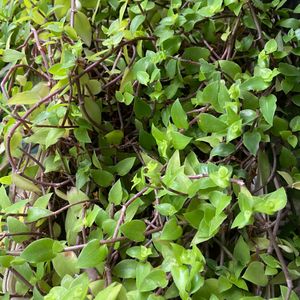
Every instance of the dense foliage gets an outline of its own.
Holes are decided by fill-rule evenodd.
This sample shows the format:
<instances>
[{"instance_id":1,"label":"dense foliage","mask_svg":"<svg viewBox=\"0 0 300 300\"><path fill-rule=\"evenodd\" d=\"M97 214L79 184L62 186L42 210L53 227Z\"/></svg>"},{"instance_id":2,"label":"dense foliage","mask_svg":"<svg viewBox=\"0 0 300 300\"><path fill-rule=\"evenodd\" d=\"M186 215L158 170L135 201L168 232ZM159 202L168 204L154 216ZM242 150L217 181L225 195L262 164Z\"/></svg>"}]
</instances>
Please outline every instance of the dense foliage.
<instances>
[{"instance_id":1,"label":"dense foliage","mask_svg":"<svg viewBox=\"0 0 300 300\"><path fill-rule=\"evenodd\" d=\"M285 1L261 2L257 0L192 0L186 1L70 0L0 0L0 28L1 125L0 198L1 236L0 269L2 285L2 299L21 295L29 299L98 299L120 300L205 299L297 299L297 286L300 276L299 197L300 181L298 140L300 128L300 71L299 67L300 43L300 5L293 10L284 6Z\"/></svg>"}]
</instances>

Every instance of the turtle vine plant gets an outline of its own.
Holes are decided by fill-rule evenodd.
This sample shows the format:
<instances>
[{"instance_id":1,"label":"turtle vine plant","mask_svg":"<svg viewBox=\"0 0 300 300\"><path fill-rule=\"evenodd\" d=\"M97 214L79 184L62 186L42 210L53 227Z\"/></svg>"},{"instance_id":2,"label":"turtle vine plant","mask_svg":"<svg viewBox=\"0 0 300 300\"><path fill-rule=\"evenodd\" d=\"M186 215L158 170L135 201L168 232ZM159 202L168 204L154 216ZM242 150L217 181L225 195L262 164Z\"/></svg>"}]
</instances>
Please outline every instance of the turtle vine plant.
<instances>
[{"instance_id":1,"label":"turtle vine plant","mask_svg":"<svg viewBox=\"0 0 300 300\"><path fill-rule=\"evenodd\" d=\"M300 73L299 64L300 46L300 5L292 9L284 6L285 1L233 0L172 0L70 0L0 0L0 66L1 88L0 201L1 235L0 266L2 299L13 297L38 300L67 299L123 300L204 299L256 300L263 299L298 299L300 271L299 189Z\"/></svg>"}]
</instances>

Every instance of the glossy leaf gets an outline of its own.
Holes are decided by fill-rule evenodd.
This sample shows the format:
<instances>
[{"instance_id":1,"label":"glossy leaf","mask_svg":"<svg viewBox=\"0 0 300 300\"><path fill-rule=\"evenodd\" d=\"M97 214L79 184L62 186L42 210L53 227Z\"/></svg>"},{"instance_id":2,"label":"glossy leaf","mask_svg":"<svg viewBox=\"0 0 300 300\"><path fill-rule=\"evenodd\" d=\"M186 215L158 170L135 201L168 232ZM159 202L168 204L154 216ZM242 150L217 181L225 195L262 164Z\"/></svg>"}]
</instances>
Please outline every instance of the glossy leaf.
<instances>
[{"instance_id":1,"label":"glossy leaf","mask_svg":"<svg viewBox=\"0 0 300 300\"><path fill-rule=\"evenodd\" d=\"M273 125L273 120L276 109L276 102L277 100L275 96L273 95L268 95L270 96L262 97L260 98L259 102L260 106L260 110L265 120L271 125Z\"/></svg>"},{"instance_id":2,"label":"glossy leaf","mask_svg":"<svg viewBox=\"0 0 300 300\"><path fill-rule=\"evenodd\" d=\"M172 119L177 128L181 129L187 129L188 127L188 123L186 114L181 105L180 101L177 99L173 104L171 108L171 113Z\"/></svg>"}]
</instances>

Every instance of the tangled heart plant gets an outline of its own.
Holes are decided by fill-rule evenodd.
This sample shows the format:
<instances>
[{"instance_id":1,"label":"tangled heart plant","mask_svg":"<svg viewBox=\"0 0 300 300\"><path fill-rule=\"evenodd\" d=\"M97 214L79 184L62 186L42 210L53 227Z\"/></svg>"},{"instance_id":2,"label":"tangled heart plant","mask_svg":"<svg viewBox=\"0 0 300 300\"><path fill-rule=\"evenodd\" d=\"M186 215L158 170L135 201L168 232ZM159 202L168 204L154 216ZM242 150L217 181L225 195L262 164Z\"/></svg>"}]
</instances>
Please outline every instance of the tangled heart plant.
<instances>
[{"instance_id":1,"label":"tangled heart plant","mask_svg":"<svg viewBox=\"0 0 300 300\"><path fill-rule=\"evenodd\" d=\"M175 0L171 1L85 0L24 1L4 0L0 4L0 73L1 85L0 206L1 228L0 266L2 299L13 297L38 300L75 299L117 300L210 299L250 300L269 299L298 299L300 274L299 197L300 182L298 141L300 128L300 71L299 67L300 43L300 5L289 9L283 1L276 0L266 3L256 0Z\"/></svg>"}]
</instances>

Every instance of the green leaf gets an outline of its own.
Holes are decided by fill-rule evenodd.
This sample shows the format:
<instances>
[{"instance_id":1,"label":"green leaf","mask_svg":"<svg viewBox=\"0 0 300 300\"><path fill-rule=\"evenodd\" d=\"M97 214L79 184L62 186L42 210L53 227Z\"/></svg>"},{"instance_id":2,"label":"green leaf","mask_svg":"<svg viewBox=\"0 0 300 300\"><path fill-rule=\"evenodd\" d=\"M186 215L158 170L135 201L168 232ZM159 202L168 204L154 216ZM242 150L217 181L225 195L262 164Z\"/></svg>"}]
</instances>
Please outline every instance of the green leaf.
<instances>
[{"instance_id":1,"label":"green leaf","mask_svg":"<svg viewBox=\"0 0 300 300\"><path fill-rule=\"evenodd\" d=\"M171 135L172 143L173 147L177 150L182 150L189 144L192 139L191 137L188 137L178 132L172 131L171 130Z\"/></svg>"},{"instance_id":2,"label":"green leaf","mask_svg":"<svg viewBox=\"0 0 300 300\"><path fill-rule=\"evenodd\" d=\"M96 101L91 98L87 97L85 97L84 104L84 111L82 108L82 114L85 119L92 125L100 125L102 120L102 116L101 113L102 113L101 109L99 105Z\"/></svg>"},{"instance_id":3,"label":"green leaf","mask_svg":"<svg viewBox=\"0 0 300 300\"><path fill-rule=\"evenodd\" d=\"M246 226L247 225L251 224L253 220L252 215L252 211L248 210L243 210L245 211L242 211L237 215L232 224L231 227L232 228L238 227L240 229Z\"/></svg>"},{"instance_id":4,"label":"green leaf","mask_svg":"<svg viewBox=\"0 0 300 300\"><path fill-rule=\"evenodd\" d=\"M100 244L99 240L95 239L92 240L88 242L88 243L83 249L80 254L78 258L77 267L80 268L88 268L95 267L105 260L106 257L108 253L108 249L106 245L100 245Z\"/></svg>"},{"instance_id":5,"label":"green leaf","mask_svg":"<svg viewBox=\"0 0 300 300\"><path fill-rule=\"evenodd\" d=\"M127 238L136 242L140 242L144 241L145 238L144 233L146 229L146 227L145 223L141 220L133 220L123 224L120 228L120 230Z\"/></svg>"},{"instance_id":6,"label":"green leaf","mask_svg":"<svg viewBox=\"0 0 300 300\"><path fill-rule=\"evenodd\" d=\"M180 101L177 99L173 104L171 108L171 116L174 123L178 129L188 129L189 125L187 120L187 116L181 105Z\"/></svg>"},{"instance_id":7,"label":"green leaf","mask_svg":"<svg viewBox=\"0 0 300 300\"><path fill-rule=\"evenodd\" d=\"M165 224L160 237L161 240L176 240L181 237L183 231L181 227L177 223L176 218L173 218L170 220Z\"/></svg>"},{"instance_id":8,"label":"green leaf","mask_svg":"<svg viewBox=\"0 0 300 300\"><path fill-rule=\"evenodd\" d=\"M122 187L120 179L113 185L113 186L110 190L108 196L108 200L110 203L114 203L116 205L120 205L123 197L123 194Z\"/></svg>"},{"instance_id":9,"label":"green leaf","mask_svg":"<svg viewBox=\"0 0 300 300\"><path fill-rule=\"evenodd\" d=\"M43 238L33 242L27 246L20 256L27 261L31 263L36 263L49 261L55 257L58 252L54 251L53 248L55 241L49 238Z\"/></svg>"},{"instance_id":10,"label":"green leaf","mask_svg":"<svg viewBox=\"0 0 300 300\"><path fill-rule=\"evenodd\" d=\"M287 196L285 191L283 187L282 187L271 193L259 197L255 197L254 210L258 212L268 214L270 215L282 209L286 206L287 202Z\"/></svg>"},{"instance_id":11,"label":"green leaf","mask_svg":"<svg viewBox=\"0 0 300 300\"><path fill-rule=\"evenodd\" d=\"M48 134L45 139L45 143L46 149L50 147L52 145L56 144L59 139L64 136L65 133L65 129L59 128L51 128L48 133Z\"/></svg>"},{"instance_id":12,"label":"green leaf","mask_svg":"<svg viewBox=\"0 0 300 300\"><path fill-rule=\"evenodd\" d=\"M298 116L294 117L290 122L289 125L293 132L295 132L300 131L300 116Z\"/></svg>"},{"instance_id":13,"label":"green leaf","mask_svg":"<svg viewBox=\"0 0 300 300\"><path fill-rule=\"evenodd\" d=\"M55 14L58 19L60 19L64 17L67 13L71 6L71 3L67 0L54 0L54 7L58 7L55 10Z\"/></svg>"},{"instance_id":14,"label":"green leaf","mask_svg":"<svg viewBox=\"0 0 300 300\"><path fill-rule=\"evenodd\" d=\"M131 21L130 26L130 31L133 33L135 33L141 24L145 21L146 17L143 15L139 15L135 16Z\"/></svg>"},{"instance_id":15,"label":"green leaf","mask_svg":"<svg viewBox=\"0 0 300 300\"><path fill-rule=\"evenodd\" d=\"M242 73L242 71L239 65L234 62L227 60L219 60L218 62L222 71L228 75L233 79L234 79L236 75L238 75Z\"/></svg>"},{"instance_id":16,"label":"green leaf","mask_svg":"<svg viewBox=\"0 0 300 300\"><path fill-rule=\"evenodd\" d=\"M210 154L211 157L218 156L224 157L228 156L234 152L235 150L235 146L233 144L227 143L229 144L221 143L219 145L213 148Z\"/></svg>"},{"instance_id":17,"label":"green leaf","mask_svg":"<svg viewBox=\"0 0 300 300\"><path fill-rule=\"evenodd\" d=\"M34 202L33 207L40 208L46 208L52 195L53 195L53 193L50 193L46 194L40 197Z\"/></svg>"},{"instance_id":18,"label":"green leaf","mask_svg":"<svg viewBox=\"0 0 300 300\"><path fill-rule=\"evenodd\" d=\"M122 289L123 289L122 285L119 283L115 282L113 283L104 289L99 292L95 298L95 300L101 300L105 299L114 300L119 300L119 294L122 293ZM127 300L126 294L125 295L126 298L122 298L122 299Z\"/></svg>"},{"instance_id":19,"label":"green leaf","mask_svg":"<svg viewBox=\"0 0 300 300\"><path fill-rule=\"evenodd\" d=\"M79 128L75 128L74 130L74 134L76 138L79 142L84 144L87 143L91 143L91 140L89 136L88 132L86 128L82 128L83 127Z\"/></svg>"},{"instance_id":20,"label":"green leaf","mask_svg":"<svg viewBox=\"0 0 300 300\"><path fill-rule=\"evenodd\" d=\"M218 171L214 172L212 172L209 174L209 178L218 186L222 188L225 188L229 186L229 181L230 173L228 169L224 166L221 166Z\"/></svg>"},{"instance_id":21,"label":"green leaf","mask_svg":"<svg viewBox=\"0 0 300 300\"><path fill-rule=\"evenodd\" d=\"M86 15L79 11L76 11L74 18L74 29L75 29L77 33L87 46L89 47L91 46L92 32L91 26L89 21Z\"/></svg>"},{"instance_id":22,"label":"green leaf","mask_svg":"<svg viewBox=\"0 0 300 300\"><path fill-rule=\"evenodd\" d=\"M98 80L89 80L87 83L88 90L87 93L88 96L90 92L92 95L96 95L100 93L102 89L102 86L100 81Z\"/></svg>"},{"instance_id":23,"label":"green leaf","mask_svg":"<svg viewBox=\"0 0 300 300\"><path fill-rule=\"evenodd\" d=\"M29 222L34 222L38 220L46 217L50 215L51 215L52 212L50 210L42 208L36 207L29 207L28 209L26 221Z\"/></svg>"},{"instance_id":24,"label":"green leaf","mask_svg":"<svg viewBox=\"0 0 300 300\"><path fill-rule=\"evenodd\" d=\"M218 191L214 191L209 194L209 199L210 201L216 209L216 215L220 214L230 203L231 201L231 196L230 196Z\"/></svg>"},{"instance_id":25,"label":"green leaf","mask_svg":"<svg viewBox=\"0 0 300 300\"><path fill-rule=\"evenodd\" d=\"M114 176L109 172L101 169L99 170L91 170L91 175L93 179L99 186L103 187L107 187L111 185L114 180Z\"/></svg>"},{"instance_id":26,"label":"green leaf","mask_svg":"<svg viewBox=\"0 0 300 300\"><path fill-rule=\"evenodd\" d=\"M136 158L134 157L128 157L130 158L125 158L125 159L119 162L115 165L114 169L118 174L120 176L125 176L132 168L135 162Z\"/></svg>"},{"instance_id":27,"label":"green leaf","mask_svg":"<svg viewBox=\"0 0 300 300\"><path fill-rule=\"evenodd\" d=\"M160 269L154 269L146 276L143 279L139 285L139 290L142 292L146 292L151 291L159 287L161 287L163 288L167 286L168 282L166 275L164 271Z\"/></svg>"},{"instance_id":28,"label":"green leaf","mask_svg":"<svg viewBox=\"0 0 300 300\"><path fill-rule=\"evenodd\" d=\"M150 78L147 72L143 71L138 71L137 74L137 79L141 84L146 85L147 85L150 79Z\"/></svg>"},{"instance_id":29,"label":"green leaf","mask_svg":"<svg viewBox=\"0 0 300 300\"><path fill-rule=\"evenodd\" d=\"M300 181L298 181L293 183L292 182L291 187L294 189L300 190Z\"/></svg>"},{"instance_id":30,"label":"green leaf","mask_svg":"<svg viewBox=\"0 0 300 300\"><path fill-rule=\"evenodd\" d=\"M291 175L287 172L283 171L277 171L278 174L285 180L287 184L291 186L293 183L293 179Z\"/></svg>"},{"instance_id":31,"label":"green leaf","mask_svg":"<svg viewBox=\"0 0 300 300\"><path fill-rule=\"evenodd\" d=\"M234 248L233 257L238 261L244 266L249 263L250 259L250 250L248 245L244 240L242 236L240 236Z\"/></svg>"},{"instance_id":32,"label":"green leaf","mask_svg":"<svg viewBox=\"0 0 300 300\"><path fill-rule=\"evenodd\" d=\"M248 149L251 154L255 156L258 150L260 141L261 141L261 135L256 131L252 131L254 132L246 132L243 136L243 143L247 149Z\"/></svg>"},{"instance_id":33,"label":"green leaf","mask_svg":"<svg viewBox=\"0 0 300 300\"><path fill-rule=\"evenodd\" d=\"M286 286L281 285L280 287L280 291L281 293L282 299L285 299L289 298L289 300L299 300L299 298L297 294L292 290L290 294L288 287Z\"/></svg>"},{"instance_id":34,"label":"green leaf","mask_svg":"<svg viewBox=\"0 0 300 300\"><path fill-rule=\"evenodd\" d=\"M123 131L119 130L114 130L105 135L105 137L108 143L114 145L118 145L122 142L124 135Z\"/></svg>"},{"instance_id":35,"label":"green leaf","mask_svg":"<svg viewBox=\"0 0 300 300\"><path fill-rule=\"evenodd\" d=\"M30 231L28 227L22 222L15 218L11 217L7 217L7 222L8 232L12 234L25 233L29 232ZM17 236L12 236L12 238L15 242L20 243L21 243L30 238L30 236L28 235L15 235Z\"/></svg>"},{"instance_id":36,"label":"green leaf","mask_svg":"<svg viewBox=\"0 0 300 300\"><path fill-rule=\"evenodd\" d=\"M11 202L8 196L7 195L6 191L4 186L1 186L0 189L0 205L1 209L5 209L9 207L10 207L11 203Z\"/></svg>"},{"instance_id":37,"label":"green leaf","mask_svg":"<svg viewBox=\"0 0 300 300\"><path fill-rule=\"evenodd\" d=\"M227 125L223 122L214 116L210 114L205 113L201 113L199 117L198 122L200 129L205 132L217 132L225 130L227 127Z\"/></svg>"},{"instance_id":38,"label":"green leaf","mask_svg":"<svg viewBox=\"0 0 300 300\"><path fill-rule=\"evenodd\" d=\"M17 51L13 49L7 49L3 51L2 61L4 62L11 63L9 62L14 63L21 59L25 57L25 54L21 52Z\"/></svg>"},{"instance_id":39,"label":"green leaf","mask_svg":"<svg viewBox=\"0 0 300 300\"><path fill-rule=\"evenodd\" d=\"M120 278L134 278L136 277L136 273L137 261L132 259L124 259L118 263L113 269L112 271L114 275Z\"/></svg>"},{"instance_id":40,"label":"green leaf","mask_svg":"<svg viewBox=\"0 0 300 300\"><path fill-rule=\"evenodd\" d=\"M279 67L278 69L280 73L286 76L290 76L294 77L299 76L300 72L299 68L291 64L283 63L279 63Z\"/></svg>"},{"instance_id":41,"label":"green leaf","mask_svg":"<svg viewBox=\"0 0 300 300\"><path fill-rule=\"evenodd\" d=\"M252 77L250 78L241 84L241 89L244 89L248 91L262 91L268 88L269 84L262 79L264 78L258 77Z\"/></svg>"},{"instance_id":42,"label":"green leaf","mask_svg":"<svg viewBox=\"0 0 300 300\"><path fill-rule=\"evenodd\" d=\"M52 259L52 263L55 271L62 279L65 275L75 276L74 275L79 273L79 269L77 265L77 258L76 254L72 251L67 251L69 252L58 253L55 258Z\"/></svg>"},{"instance_id":43,"label":"green leaf","mask_svg":"<svg viewBox=\"0 0 300 300\"><path fill-rule=\"evenodd\" d=\"M271 95L261 97L259 100L260 110L265 120L271 125L273 125L273 120L276 109L276 102L277 100L275 96L271 94Z\"/></svg>"},{"instance_id":44,"label":"green leaf","mask_svg":"<svg viewBox=\"0 0 300 300\"><path fill-rule=\"evenodd\" d=\"M33 183L29 180L25 178L18 174L14 173L12 175L12 180L15 185L22 190L31 191L39 194L41 191L38 186Z\"/></svg>"},{"instance_id":45,"label":"green leaf","mask_svg":"<svg viewBox=\"0 0 300 300\"><path fill-rule=\"evenodd\" d=\"M186 287L189 281L189 271L187 267L188 266L182 265L180 266L175 266L171 269L171 273L175 284L179 291L179 292L181 299L188 299L188 294L186 291Z\"/></svg>"},{"instance_id":46,"label":"green leaf","mask_svg":"<svg viewBox=\"0 0 300 300\"><path fill-rule=\"evenodd\" d=\"M248 281L249 281L254 284L260 286L266 286L268 282L268 278L265 274L264 269L264 264L261 262L255 261L251 263L250 263L243 276L241 277L243 278Z\"/></svg>"},{"instance_id":47,"label":"green leaf","mask_svg":"<svg viewBox=\"0 0 300 300\"><path fill-rule=\"evenodd\" d=\"M11 105L29 105L34 104L43 98L48 95L50 90L47 83L43 82L40 82L29 91L20 92L16 94L8 100L8 104Z\"/></svg>"},{"instance_id":48,"label":"green leaf","mask_svg":"<svg viewBox=\"0 0 300 300\"><path fill-rule=\"evenodd\" d=\"M162 44L163 49L167 52L167 54L171 56L175 54L176 54L180 47L181 43L181 37L177 35L173 35L172 37L165 40Z\"/></svg>"},{"instance_id":49,"label":"green leaf","mask_svg":"<svg viewBox=\"0 0 300 300\"><path fill-rule=\"evenodd\" d=\"M144 246L135 246L128 249L127 248L126 254L131 257L136 258L143 261L143 260L147 259L148 256L152 254L152 250L151 249Z\"/></svg>"},{"instance_id":50,"label":"green leaf","mask_svg":"<svg viewBox=\"0 0 300 300\"><path fill-rule=\"evenodd\" d=\"M264 48L267 54L269 54L275 52L277 49L277 43L275 39L272 39L270 40L266 43Z\"/></svg>"}]
</instances>

